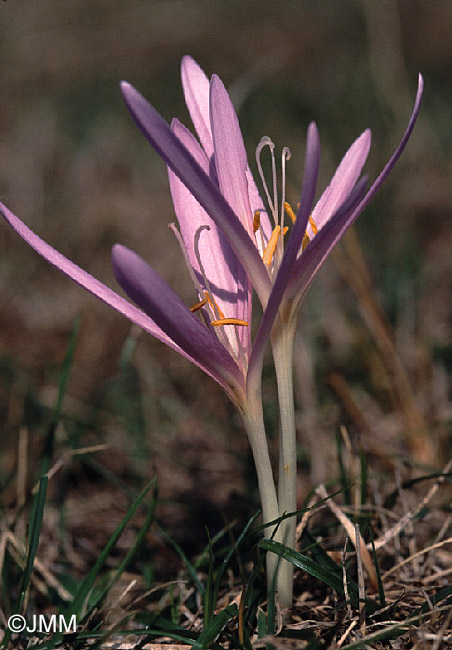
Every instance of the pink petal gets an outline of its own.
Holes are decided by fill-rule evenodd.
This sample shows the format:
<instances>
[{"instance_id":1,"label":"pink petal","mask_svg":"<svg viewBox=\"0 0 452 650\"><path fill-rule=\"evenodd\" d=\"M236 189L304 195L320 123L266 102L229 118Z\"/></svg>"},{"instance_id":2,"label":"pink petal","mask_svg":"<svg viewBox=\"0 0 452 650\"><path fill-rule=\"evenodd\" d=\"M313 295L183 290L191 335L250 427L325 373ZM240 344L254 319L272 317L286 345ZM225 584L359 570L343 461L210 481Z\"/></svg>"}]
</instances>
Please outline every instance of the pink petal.
<instances>
[{"instance_id":1,"label":"pink petal","mask_svg":"<svg viewBox=\"0 0 452 650\"><path fill-rule=\"evenodd\" d=\"M262 303L266 304L271 287L271 283L254 241L244 227L219 190L196 161L185 148L156 110L129 84L122 82L121 86L124 98L133 117L154 148L166 163L177 175L212 218L225 235L234 251L247 272Z\"/></svg>"},{"instance_id":2,"label":"pink petal","mask_svg":"<svg viewBox=\"0 0 452 650\"><path fill-rule=\"evenodd\" d=\"M210 83L206 75L197 63L189 56L185 56L182 61L181 73L186 103L193 123L204 150L209 159L213 154L214 149L211 129L209 100L210 90ZM246 174L250 204L252 215L259 209L261 226L264 233L264 239L267 243L273 231L263 202L260 196L249 166L247 166Z\"/></svg>"},{"instance_id":3,"label":"pink petal","mask_svg":"<svg viewBox=\"0 0 452 650\"><path fill-rule=\"evenodd\" d=\"M362 169L369 153L371 142L371 133L368 128L351 146L346 153L338 167L329 185L323 193L316 205L312 213L312 217L319 231L336 211L347 197L355 185L361 175ZM308 229L308 234L311 238L312 231Z\"/></svg>"},{"instance_id":4,"label":"pink petal","mask_svg":"<svg viewBox=\"0 0 452 650\"><path fill-rule=\"evenodd\" d=\"M215 301L226 317L242 319L249 323L249 328L241 327L238 332L242 345L248 350L250 345L251 305L247 275L225 237L215 223L176 175L169 169L170 188L181 233L190 262L199 282L204 290L208 290L199 265L195 250L195 243L199 229L207 225L208 229L203 229L198 238L198 252ZM187 129L175 119L172 126L173 131L188 150L204 169L208 172L208 162L198 143ZM233 349L238 347L234 328L228 327L224 330Z\"/></svg>"},{"instance_id":5,"label":"pink petal","mask_svg":"<svg viewBox=\"0 0 452 650\"><path fill-rule=\"evenodd\" d=\"M213 142L210 123L210 111L209 106L210 84L208 79L204 72L196 62L189 56L184 56L182 60L181 69L181 74L186 104L202 146L209 159L213 154Z\"/></svg>"},{"instance_id":6,"label":"pink petal","mask_svg":"<svg viewBox=\"0 0 452 650\"><path fill-rule=\"evenodd\" d=\"M113 269L118 283L139 307L143 309L162 330L204 370L218 381L230 393L243 387L243 377L237 365L218 339L212 328L207 327L196 317L154 269L135 253L120 245L114 245L112 252Z\"/></svg>"},{"instance_id":7,"label":"pink petal","mask_svg":"<svg viewBox=\"0 0 452 650\"><path fill-rule=\"evenodd\" d=\"M252 234L253 216L251 211L246 173L247 167L247 156L237 116L228 94L222 82L217 76L213 75L211 83L210 96L210 115L214 146L214 152L215 166L220 189L223 195L250 234Z\"/></svg>"},{"instance_id":8,"label":"pink petal","mask_svg":"<svg viewBox=\"0 0 452 650\"><path fill-rule=\"evenodd\" d=\"M25 242L37 251L41 256L66 275L108 305L112 307L131 321L176 351L210 375L226 390L230 393L230 388L218 372L213 373L170 338L149 316L118 294L113 291L91 275L69 260L44 241L30 229L4 205L0 202L0 212L6 220Z\"/></svg>"},{"instance_id":9,"label":"pink petal","mask_svg":"<svg viewBox=\"0 0 452 650\"><path fill-rule=\"evenodd\" d=\"M287 289L287 296L291 298L295 305L300 302L309 285L331 250L357 218L376 194L398 161L412 133L418 116L424 87L422 75L419 75L417 92L413 109L407 128L398 146L378 177L368 191L351 212L342 206L324 226L298 259L292 276ZM360 181L354 189L359 194ZM352 198L350 194L346 204Z\"/></svg>"}]
</instances>

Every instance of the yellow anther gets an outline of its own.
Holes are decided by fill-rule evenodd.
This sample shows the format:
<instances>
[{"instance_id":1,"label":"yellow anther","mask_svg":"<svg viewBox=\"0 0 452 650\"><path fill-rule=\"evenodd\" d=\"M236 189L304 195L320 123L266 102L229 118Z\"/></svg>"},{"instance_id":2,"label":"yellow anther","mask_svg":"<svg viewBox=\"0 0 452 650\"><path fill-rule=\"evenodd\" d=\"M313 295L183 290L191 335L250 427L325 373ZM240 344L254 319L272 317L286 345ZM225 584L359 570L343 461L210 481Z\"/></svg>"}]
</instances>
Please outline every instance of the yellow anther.
<instances>
[{"instance_id":1,"label":"yellow anther","mask_svg":"<svg viewBox=\"0 0 452 650\"><path fill-rule=\"evenodd\" d=\"M222 319L212 321L211 320L210 325L217 327L218 326L229 325L248 326L247 322L243 320L234 318L220 318Z\"/></svg>"},{"instance_id":2,"label":"yellow anther","mask_svg":"<svg viewBox=\"0 0 452 650\"><path fill-rule=\"evenodd\" d=\"M283 230L283 236L287 233L289 228L287 227L289 226L285 226Z\"/></svg>"},{"instance_id":3,"label":"yellow anther","mask_svg":"<svg viewBox=\"0 0 452 650\"><path fill-rule=\"evenodd\" d=\"M255 234L258 230L260 226L260 211L258 210L254 213L253 222L253 231Z\"/></svg>"},{"instance_id":4,"label":"yellow anther","mask_svg":"<svg viewBox=\"0 0 452 650\"><path fill-rule=\"evenodd\" d=\"M285 201L283 204L284 209L286 213L290 218L293 224L294 223L296 222L296 215L294 211L289 203Z\"/></svg>"},{"instance_id":5,"label":"yellow anther","mask_svg":"<svg viewBox=\"0 0 452 650\"><path fill-rule=\"evenodd\" d=\"M263 256L263 262L268 266L270 266L275 252L281 229L278 224L273 231L269 241L264 251Z\"/></svg>"},{"instance_id":6,"label":"yellow anther","mask_svg":"<svg viewBox=\"0 0 452 650\"><path fill-rule=\"evenodd\" d=\"M312 217L313 216L309 216L309 223L314 234L315 236L318 232L318 229ZM308 232L306 232L303 238L302 243L302 251L304 251L309 243L310 239L307 233Z\"/></svg>"},{"instance_id":7,"label":"yellow anther","mask_svg":"<svg viewBox=\"0 0 452 650\"><path fill-rule=\"evenodd\" d=\"M207 304L207 299L203 299L203 300L194 304L190 307L190 311L192 312L196 312L197 311Z\"/></svg>"},{"instance_id":8,"label":"yellow anther","mask_svg":"<svg viewBox=\"0 0 452 650\"><path fill-rule=\"evenodd\" d=\"M315 235L318 233L318 229L311 215L309 217L309 223L311 226L312 230Z\"/></svg>"},{"instance_id":9,"label":"yellow anther","mask_svg":"<svg viewBox=\"0 0 452 650\"><path fill-rule=\"evenodd\" d=\"M220 319L224 319L225 317L223 313L216 302L210 295L207 291L204 291L205 298L215 313L215 309L217 311L220 318Z\"/></svg>"}]
</instances>

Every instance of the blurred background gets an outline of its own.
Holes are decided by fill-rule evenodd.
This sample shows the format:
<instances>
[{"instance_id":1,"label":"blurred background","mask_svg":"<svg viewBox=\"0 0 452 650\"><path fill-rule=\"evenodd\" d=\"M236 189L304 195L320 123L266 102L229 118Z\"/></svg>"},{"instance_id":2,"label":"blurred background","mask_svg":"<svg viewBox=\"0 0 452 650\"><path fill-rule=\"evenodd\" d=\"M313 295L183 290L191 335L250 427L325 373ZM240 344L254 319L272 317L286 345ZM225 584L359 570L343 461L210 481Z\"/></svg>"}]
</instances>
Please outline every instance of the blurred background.
<instances>
[{"instance_id":1,"label":"blurred background","mask_svg":"<svg viewBox=\"0 0 452 650\"><path fill-rule=\"evenodd\" d=\"M425 76L425 93L418 125L399 164L336 255L327 262L309 292L302 315L296 353L297 400L300 449L300 501L314 484L329 479L339 431L356 450L363 449L378 470L391 472L397 459L437 468L450 456L452 341L452 106L451 102L452 12L451 0L350 0L346 3L321 0L164 0L80 0L76 2L7 0L0 5L0 195L7 205L46 241L114 289L109 250L118 241L139 252L190 305L196 298L169 224L175 220L165 167L131 120L118 91L121 78L133 83L169 121L175 115L189 125L180 80L180 59L190 53L209 74L221 76L236 103L253 171L255 149L263 134L293 151L288 168L288 199L295 205L300 194L306 129L312 119L319 125L322 147L320 194L350 143L367 127L372 128L373 146L365 170L373 180L397 146L411 113L419 71ZM0 383L2 478L11 476L16 465L18 432L26 423L31 485L43 441L74 319L82 316L54 458L75 447L107 443L108 450L93 455L90 463L75 458L53 485L55 501L68 494L73 526L81 539L88 516L101 518L98 532L116 524L124 510L125 486L140 486L157 471L160 477L160 517L186 546L195 548L207 522L214 528L242 509L248 514L257 504L252 464L246 438L232 406L214 382L162 344L132 330L129 323L55 271L3 224L0 228ZM274 379L270 364L263 375L267 422L272 445L276 445L278 420ZM13 484L5 482L4 502L15 500Z\"/></svg>"}]
</instances>

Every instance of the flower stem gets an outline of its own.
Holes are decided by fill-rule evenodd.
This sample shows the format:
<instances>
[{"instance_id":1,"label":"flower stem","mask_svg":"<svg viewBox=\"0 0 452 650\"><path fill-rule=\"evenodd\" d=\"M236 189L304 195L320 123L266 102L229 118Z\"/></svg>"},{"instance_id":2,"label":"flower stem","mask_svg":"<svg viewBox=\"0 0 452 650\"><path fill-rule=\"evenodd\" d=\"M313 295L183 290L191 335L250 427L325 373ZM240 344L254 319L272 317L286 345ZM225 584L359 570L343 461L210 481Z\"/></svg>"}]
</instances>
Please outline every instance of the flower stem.
<instances>
[{"instance_id":1,"label":"flower stem","mask_svg":"<svg viewBox=\"0 0 452 650\"><path fill-rule=\"evenodd\" d=\"M280 441L278 490L279 516L296 511L297 507L297 471L296 438L293 380L293 348L296 331L296 319L291 319L288 324L277 323L272 334L271 340L277 380L280 412ZM279 570L277 582L280 602L283 609L290 608L292 604L293 592L293 565L286 561L282 561ZM280 536L284 544L294 550L295 543L296 518L294 516L284 520L281 524Z\"/></svg>"},{"instance_id":2,"label":"flower stem","mask_svg":"<svg viewBox=\"0 0 452 650\"><path fill-rule=\"evenodd\" d=\"M247 400L242 413L242 417L249 439L256 468L264 525L279 518L279 510L274 478L269 453L263 415L261 385L259 373L251 373L248 379ZM277 556L267 553L267 581L268 589L272 584L278 567ZM274 526L265 529L265 536L270 537L274 531Z\"/></svg>"}]
</instances>

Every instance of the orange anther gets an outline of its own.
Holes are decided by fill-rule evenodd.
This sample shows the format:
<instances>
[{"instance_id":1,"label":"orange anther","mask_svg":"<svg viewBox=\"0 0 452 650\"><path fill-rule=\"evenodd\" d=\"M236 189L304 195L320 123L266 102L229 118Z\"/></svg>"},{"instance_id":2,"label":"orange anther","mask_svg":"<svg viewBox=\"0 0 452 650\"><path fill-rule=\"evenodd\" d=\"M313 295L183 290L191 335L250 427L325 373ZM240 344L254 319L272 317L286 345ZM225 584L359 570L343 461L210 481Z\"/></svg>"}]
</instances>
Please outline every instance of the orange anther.
<instances>
[{"instance_id":1,"label":"orange anther","mask_svg":"<svg viewBox=\"0 0 452 650\"><path fill-rule=\"evenodd\" d=\"M253 231L255 234L258 230L260 226L260 211L258 210L254 213L253 222Z\"/></svg>"},{"instance_id":2,"label":"orange anther","mask_svg":"<svg viewBox=\"0 0 452 650\"><path fill-rule=\"evenodd\" d=\"M220 319L224 319L225 317L223 313L216 302L210 295L207 291L204 291L204 293L206 300L209 304L215 313L215 309L217 311L220 318Z\"/></svg>"},{"instance_id":3,"label":"orange anther","mask_svg":"<svg viewBox=\"0 0 452 650\"><path fill-rule=\"evenodd\" d=\"M190 311L192 312L196 312L197 311L207 304L207 299L203 299L203 300L194 304L190 307Z\"/></svg>"},{"instance_id":4,"label":"orange anther","mask_svg":"<svg viewBox=\"0 0 452 650\"><path fill-rule=\"evenodd\" d=\"M315 235L318 233L318 229L311 215L309 217L309 223L311 226L312 230Z\"/></svg>"},{"instance_id":5,"label":"orange anther","mask_svg":"<svg viewBox=\"0 0 452 650\"><path fill-rule=\"evenodd\" d=\"M270 239L264 251L263 256L263 260L266 265L270 266L275 252L281 229L278 224L273 231Z\"/></svg>"},{"instance_id":6,"label":"orange anther","mask_svg":"<svg viewBox=\"0 0 452 650\"><path fill-rule=\"evenodd\" d=\"M233 325L244 326L248 326L247 322L243 320L234 318L223 318L221 319L212 321L209 323L213 326Z\"/></svg>"},{"instance_id":7,"label":"orange anther","mask_svg":"<svg viewBox=\"0 0 452 650\"><path fill-rule=\"evenodd\" d=\"M314 234L315 236L318 232L318 229L315 222L310 214L309 219L309 223ZM308 232L306 232L303 238L302 243L302 251L304 251L309 243L310 239L307 233Z\"/></svg>"},{"instance_id":8,"label":"orange anther","mask_svg":"<svg viewBox=\"0 0 452 650\"><path fill-rule=\"evenodd\" d=\"M296 222L296 215L294 211L289 203L285 201L283 204L284 209L286 213L290 218L293 224L294 223Z\"/></svg>"}]
</instances>

